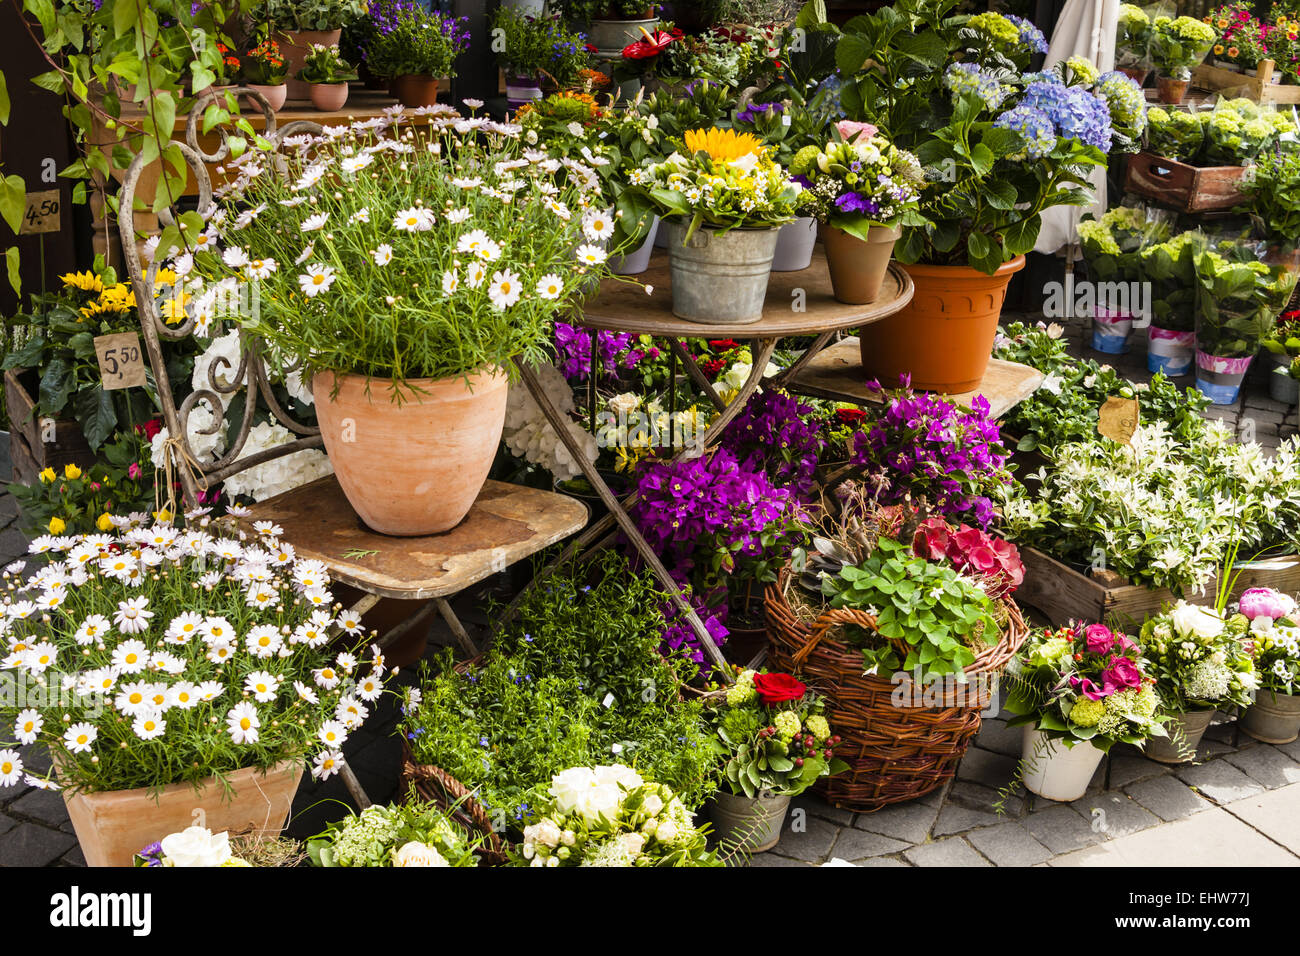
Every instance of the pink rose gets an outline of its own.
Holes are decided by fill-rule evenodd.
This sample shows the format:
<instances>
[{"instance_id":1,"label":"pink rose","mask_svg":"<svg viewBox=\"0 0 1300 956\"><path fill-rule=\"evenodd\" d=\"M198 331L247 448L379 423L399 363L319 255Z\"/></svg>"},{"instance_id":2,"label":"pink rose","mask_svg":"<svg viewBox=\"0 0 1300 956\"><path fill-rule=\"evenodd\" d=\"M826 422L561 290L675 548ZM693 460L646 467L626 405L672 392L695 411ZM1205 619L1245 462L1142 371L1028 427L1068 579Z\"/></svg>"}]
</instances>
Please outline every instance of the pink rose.
<instances>
[{"instance_id":1,"label":"pink rose","mask_svg":"<svg viewBox=\"0 0 1300 956\"><path fill-rule=\"evenodd\" d=\"M1102 675L1104 693L1108 695L1122 689L1140 687L1142 683L1142 677L1140 672L1130 659L1124 657L1117 657L1111 662L1111 666Z\"/></svg>"},{"instance_id":2,"label":"pink rose","mask_svg":"<svg viewBox=\"0 0 1300 956\"><path fill-rule=\"evenodd\" d=\"M844 141L851 142L861 134L864 141L870 139L876 135L878 128L872 124L845 120L841 120L835 124L837 130Z\"/></svg>"},{"instance_id":3,"label":"pink rose","mask_svg":"<svg viewBox=\"0 0 1300 956\"><path fill-rule=\"evenodd\" d=\"M1257 617L1267 617L1273 619L1286 617L1295 610L1295 603L1284 595L1271 588L1250 588L1243 593L1240 600L1239 612L1252 621Z\"/></svg>"},{"instance_id":4,"label":"pink rose","mask_svg":"<svg viewBox=\"0 0 1300 956\"><path fill-rule=\"evenodd\" d=\"M1084 632L1087 652L1101 654L1107 654L1114 648L1116 641L1114 634L1104 624L1093 624L1086 628Z\"/></svg>"}]
</instances>

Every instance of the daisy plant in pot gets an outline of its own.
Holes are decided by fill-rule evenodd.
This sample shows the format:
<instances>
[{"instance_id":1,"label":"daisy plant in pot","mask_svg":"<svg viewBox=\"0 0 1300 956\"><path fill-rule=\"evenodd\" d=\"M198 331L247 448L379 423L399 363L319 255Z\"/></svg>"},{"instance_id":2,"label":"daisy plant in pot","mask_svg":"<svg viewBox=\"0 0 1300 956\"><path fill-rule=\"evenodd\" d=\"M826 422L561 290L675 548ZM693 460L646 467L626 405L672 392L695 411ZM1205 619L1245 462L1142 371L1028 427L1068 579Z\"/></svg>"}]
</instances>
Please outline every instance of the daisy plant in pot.
<instances>
[{"instance_id":1,"label":"daisy plant in pot","mask_svg":"<svg viewBox=\"0 0 1300 956\"><path fill-rule=\"evenodd\" d=\"M1149 664L1142 656L1142 650L1132 639L1101 624L1076 624L1058 629L1039 629L1031 634L1008 669L1010 680L1007 708L1017 715L1009 725L1024 727L1024 745L1020 779L1030 791L1053 800L1070 801L1082 798L1104 754L1118 741L1142 747L1149 737L1167 737Z\"/></svg>"},{"instance_id":2,"label":"daisy plant in pot","mask_svg":"<svg viewBox=\"0 0 1300 956\"><path fill-rule=\"evenodd\" d=\"M278 527L262 522L250 536L229 520L194 514L187 527L136 526L109 533L35 539L29 563L17 562L2 574L6 597L0 624L5 643L0 668L17 693L0 704L0 785L62 789L82 849L90 865L130 866L135 853L163 833L184 830L198 806L214 829L278 831L287 819L305 760L313 760L313 775L325 779L342 768L342 745L382 692L383 657L363 658L354 646L331 644L341 633L361 637L360 618L335 603L327 573L318 561L297 561ZM48 774L26 773L17 746L44 745L54 765Z\"/></svg>"},{"instance_id":3,"label":"daisy plant in pot","mask_svg":"<svg viewBox=\"0 0 1300 956\"><path fill-rule=\"evenodd\" d=\"M925 178L916 156L894 146L871 125L842 121L835 128L836 136L823 147L809 146L799 151L790 166L794 181L803 186L802 209L811 210L820 223L835 299L849 303L870 303L877 298L902 225L922 225L925 221L918 212L919 189Z\"/></svg>"},{"instance_id":4,"label":"daisy plant in pot","mask_svg":"<svg viewBox=\"0 0 1300 956\"><path fill-rule=\"evenodd\" d=\"M742 323L760 320L779 227L794 218L798 190L756 136L716 127L686 131L678 149L663 161L647 167L640 187L657 207L670 256L673 314L698 323Z\"/></svg>"},{"instance_id":5,"label":"daisy plant in pot","mask_svg":"<svg viewBox=\"0 0 1300 956\"><path fill-rule=\"evenodd\" d=\"M1199 743L1216 710L1227 710L1248 705L1259 682L1248 646L1249 621L1242 615L1227 620L1223 611L1179 601L1144 623L1139 639L1150 660L1164 712L1171 716L1168 739L1151 741L1145 752L1148 757L1166 763L1182 763L1194 758Z\"/></svg>"},{"instance_id":6,"label":"daisy plant in pot","mask_svg":"<svg viewBox=\"0 0 1300 956\"><path fill-rule=\"evenodd\" d=\"M254 283L260 306L241 319L245 331L301 368L312 389L327 452L343 490L363 521L377 532L398 535L428 535L453 528L467 514L487 476L503 431L508 373L515 359L537 364L552 334L552 318L577 301L581 287L602 276L605 252L584 237L584 210L599 198L599 178L579 160L554 161L519 142L517 128L435 107L411 121L398 107L375 119L292 138L278 157L254 150L229 165L235 177L224 191L231 225L213 250L195 254L196 272L211 282ZM272 163L283 161L281 173L272 175Z\"/></svg>"},{"instance_id":7,"label":"daisy plant in pot","mask_svg":"<svg viewBox=\"0 0 1300 956\"><path fill-rule=\"evenodd\" d=\"M779 840L791 797L803 792L821 778L848 769L845 763L834 758L833 749L841 739L832 733L824 702L803 683L791 674L758 672L749 669L741 671L712 715L717 735L716 747L725 764L724 785L714 795L712 818L720 839L732 842L754 853L773 847Z\"/></svg>"}]
</instances>

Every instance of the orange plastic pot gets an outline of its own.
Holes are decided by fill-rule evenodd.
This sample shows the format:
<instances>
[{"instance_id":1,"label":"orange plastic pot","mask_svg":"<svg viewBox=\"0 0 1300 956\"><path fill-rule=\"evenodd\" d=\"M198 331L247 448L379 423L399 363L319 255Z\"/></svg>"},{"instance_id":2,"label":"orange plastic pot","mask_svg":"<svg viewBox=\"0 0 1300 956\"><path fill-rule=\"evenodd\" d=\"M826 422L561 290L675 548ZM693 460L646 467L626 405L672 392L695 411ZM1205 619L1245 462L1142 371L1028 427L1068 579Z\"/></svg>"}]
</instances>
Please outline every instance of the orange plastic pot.
<instances>
[{"instance_id":1,"label":"orange plastic pot","mask_svg":"<svg viewBox=\"0 0 1300 956\"><path fill-rule=\"evenodd\" d=\"M967 266L902 265L914 281L915 295L903 310L881 321L860 328L859 335L864 370L887 388L896 385L903 374L910 375L913 388L952 394L973 390L980 384L987 369L1010 277L1025 266L1025 258L1020 256L1002 265L992 276Z\"/></svg>"}]
</instances>

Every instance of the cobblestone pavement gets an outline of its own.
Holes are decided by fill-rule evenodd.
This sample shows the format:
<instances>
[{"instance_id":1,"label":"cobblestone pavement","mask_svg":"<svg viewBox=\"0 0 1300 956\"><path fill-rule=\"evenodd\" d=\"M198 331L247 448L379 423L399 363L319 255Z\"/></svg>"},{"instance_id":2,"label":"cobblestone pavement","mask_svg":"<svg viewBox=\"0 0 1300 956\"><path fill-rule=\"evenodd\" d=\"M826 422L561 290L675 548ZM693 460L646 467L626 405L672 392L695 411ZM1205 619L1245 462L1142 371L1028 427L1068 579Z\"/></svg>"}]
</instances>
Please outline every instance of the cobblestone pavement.
<instances>
[{"instance_id":1,"label":"cobblestone pavement","mask_svg":"<svg viewBox=\"0 0 1300 956\"><path fill-rule=\"evenodd\" d=\"M1015 790L1004 802L1001 815L993 810L999 793L1016 775L1022 735L1001 717L986 720L952 781L926 797L871 813L844 812L809 794L794 801L779 845L750 861L752 866L807 866L835 860L876 867L1095 865L1300 865L1300 741L1279 747L1255 742L1226 721L1210 727L1193 764L1171 767L1149 760L1134 748L1119 746L1101 764L1084 799L1063 805ZM0 866L78 866L85 865L59 794L14 788L0 792ZM371 799L381 803L394 796L401 747L393 732L397 716L389 703L347 741L346 755ZM1224 419L1242 435L1271 448L1296 432L1293 409L1268 399L1263 367L1256 368L1236 405L1212 407L1206 415ZM320 785L306 780L297 797L288 834L302 839L313 834L351 802L337 777ZM1073 353L1108 362L1133 380L1146 381L1144 347L1139 343L1128 356L1102 356L1086 348L1086 323L1074 322L1066 329ZM25 539L13 528L16 511L12 497L0 494L0 564L26 551ZM468 626L485 624L470 599L457 606ZM0 477L8 477L7 442L0 440ZM431 635L431 645L446 643L449 638L440 621ZM23 758L30 766L43 767L43 756L29 751Z\"/></svg>"}]
</instances>

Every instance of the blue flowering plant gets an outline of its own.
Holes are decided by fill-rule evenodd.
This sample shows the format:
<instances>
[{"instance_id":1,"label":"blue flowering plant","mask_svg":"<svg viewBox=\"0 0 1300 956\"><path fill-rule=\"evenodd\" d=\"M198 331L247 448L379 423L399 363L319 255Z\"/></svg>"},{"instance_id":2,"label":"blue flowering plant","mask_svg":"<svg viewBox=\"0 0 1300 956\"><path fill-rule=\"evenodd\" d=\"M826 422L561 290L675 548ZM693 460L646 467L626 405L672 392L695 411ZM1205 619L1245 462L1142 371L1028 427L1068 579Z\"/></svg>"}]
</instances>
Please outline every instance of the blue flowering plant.
<instances>
[{"instance_id":1,"label":"blue flowering plant","mask_svg":"<svg viewBox=\"0 0 1300 956\"><path fill-rule=\"evenodd\" d=\"M571 30L557 17L529 17L515 8L502 6L492 20L494 35L501 48L497 58L509 76L529 78L543 77L556 86L563 87L577 80L580 71L586 66L589 59L585 34Z\"/></svg>"},{"instance_id":2,"label":"blue flowering plant","mask_svg":"<svg viewBox=\"0 0 1300 956\"><path fill-rule=\"evenodd\" d=\"M366 62L371 72L376 76L388 78L404 75L416 75L438 77L455 77L454 63L457 56L469 47L470 37L466 17L456 18L430 12L418 4L404 0L386 0L371 7L375 30L365 50Z\"/></svg>"}]
</instances>

